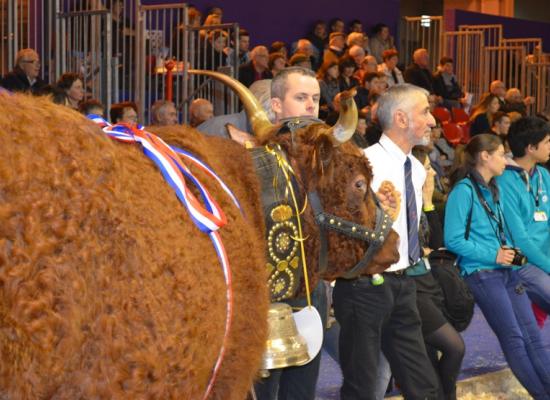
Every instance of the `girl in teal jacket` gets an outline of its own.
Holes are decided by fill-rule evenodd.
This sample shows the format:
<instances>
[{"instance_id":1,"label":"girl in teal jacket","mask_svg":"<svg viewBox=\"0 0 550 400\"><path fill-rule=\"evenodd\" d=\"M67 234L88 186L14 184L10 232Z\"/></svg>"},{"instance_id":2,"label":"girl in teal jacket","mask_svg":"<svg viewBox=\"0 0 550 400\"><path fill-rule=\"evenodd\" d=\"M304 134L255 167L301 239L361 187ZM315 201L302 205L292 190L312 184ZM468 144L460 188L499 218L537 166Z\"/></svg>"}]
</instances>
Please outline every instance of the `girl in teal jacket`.
<instances>
[{"instance_id":1,"label":"girl in teal jacket","mask_svg":"<svg viewBox=\"0 0 550 400\"><path fill-rule=\"evenodd\" d=\"M530 301L521 285L517 269L522 262L507 237L512 238L502 212L502 207L494 177L502 174L506 165L503 146L499 137L487 133L473 137L465 148L461 179L450 193L446 207L444 231L444 240L446 247L457 255L461 266L462 273L488 323L498 338L506 359L511 369L520 382L535 399L550 399L550 356L544 346L531 307Z\"/></svg>"}]
</instances>

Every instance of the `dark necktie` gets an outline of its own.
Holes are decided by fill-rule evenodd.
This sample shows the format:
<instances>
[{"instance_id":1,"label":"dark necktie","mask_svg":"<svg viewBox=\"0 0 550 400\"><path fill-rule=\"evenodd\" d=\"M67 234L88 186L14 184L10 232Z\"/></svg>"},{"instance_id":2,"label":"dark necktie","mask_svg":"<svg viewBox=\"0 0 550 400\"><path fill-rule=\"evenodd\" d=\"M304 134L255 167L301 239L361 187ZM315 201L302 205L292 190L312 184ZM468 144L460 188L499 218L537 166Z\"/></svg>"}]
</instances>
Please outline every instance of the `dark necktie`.
<instances>
[{"instance_id":1,"label":"dark necktie","mask_svg":"<svg viewBox=\"0 0 550 400\"><path fill-rule=\"evenodd\" d=\"M411 162L409 156L404 164L405 176L405 185L407 212L408 243L409 261L411 265L417 262L420 257L420 251L418 229L418 219L415 195L414 187L412 181L412 177Z\"/></svg>"},{"instance_id":2,"label":"dark necktie","mask_svg":"<svg viewBox=\"0 0 550 400\"><path fill-rule=\"evenodd\" d=\"M396 72L395 73L395 69L392 69L391 72L392 78L393 76L394 83L395 85L399 84Z\"/></svg>"}]
</instances>

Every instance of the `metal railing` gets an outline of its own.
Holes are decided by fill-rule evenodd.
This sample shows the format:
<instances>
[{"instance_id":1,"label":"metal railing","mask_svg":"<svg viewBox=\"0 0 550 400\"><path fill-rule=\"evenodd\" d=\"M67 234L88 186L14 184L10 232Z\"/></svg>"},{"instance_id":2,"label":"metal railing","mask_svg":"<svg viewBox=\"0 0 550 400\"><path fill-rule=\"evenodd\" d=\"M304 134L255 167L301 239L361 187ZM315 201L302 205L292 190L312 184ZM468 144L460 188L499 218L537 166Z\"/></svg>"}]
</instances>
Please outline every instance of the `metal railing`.
<instances>
[{"instance_id":1,"label":"metal railing","mask_svg":"<svg viewBox=\"0 0 550 400\"><path fill-rule=\"evenodd\" d=\"M502 25L498 24L482 24L478 25L459 25L459 31L474 31L478 32L479 31L483 32L484 38L484 46L500 46L503 39L503 29Z\"/></svg>"},{"instance_id":2,"label":"metal railing","mask_svg":"<svg viewBox=\"0 0 550 400\"><path fill-rule=\"evenodd\" d=\"M481 94L485 89L485 76L483 73L483 59L484 37L482 31L460 31L458 32L446 32L444 35L444 41L442 51L443 54L454 59L454 67L458 82L462 85L464 91L472 94L472 104L478 103Z\"/></svg>"},{"instance_id":3,"label":"metal railing","mask_svg":"<svg viewBox=\"0 0 550 400\"><path fill-rule=\"evenodd\" d=\"M430 69L435 70L441 56L441 51L443 40L444 25L442 16L423 16L421 17L404 17L401 27L401 44L400 59L405 65L409 65L412 61L412 55L414 51L419 48L423 48L427 49L430 56Z\"/></svg>"}]
</instances>

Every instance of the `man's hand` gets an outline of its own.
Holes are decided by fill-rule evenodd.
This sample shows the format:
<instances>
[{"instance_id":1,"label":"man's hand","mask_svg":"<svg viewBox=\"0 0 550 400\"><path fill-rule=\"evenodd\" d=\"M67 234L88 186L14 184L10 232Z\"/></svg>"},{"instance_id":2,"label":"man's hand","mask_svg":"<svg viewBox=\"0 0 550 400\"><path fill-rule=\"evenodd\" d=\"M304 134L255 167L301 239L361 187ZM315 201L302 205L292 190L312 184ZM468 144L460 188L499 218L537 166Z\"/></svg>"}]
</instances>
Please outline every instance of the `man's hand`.
<instances>
[{"instance_id":1,"label":"man's hand","mask_svg":"<svg viewBox=\"0 0 550 400\"><path fill-rule=\"evenodd\" d=\"M400 192L396 190L393 184L389 181L383 181L377 193L376 194L380 202L382 208L392 219L394 222L397 218L400 210L401 196Z\"/></svg>"}]
</instances>

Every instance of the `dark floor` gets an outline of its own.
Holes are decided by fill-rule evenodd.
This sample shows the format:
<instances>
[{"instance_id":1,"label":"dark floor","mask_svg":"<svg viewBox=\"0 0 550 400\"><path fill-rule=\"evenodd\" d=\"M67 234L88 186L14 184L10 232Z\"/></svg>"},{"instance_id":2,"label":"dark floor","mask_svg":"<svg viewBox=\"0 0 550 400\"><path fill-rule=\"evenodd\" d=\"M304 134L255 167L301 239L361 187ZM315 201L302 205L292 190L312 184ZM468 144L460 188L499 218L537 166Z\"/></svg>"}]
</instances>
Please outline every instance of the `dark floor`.
<instances>
[{"instance_id":1,"label":"dark floor","mask_svg":"<svg viewBox=\"0 0 550 400\"><path fill-rule=\"evenodd\" d=\"M474 317L468 329L462 333L466 346L466 352L462 367L461 379L501 369L507 366L496 337L490 329L482 314L476 306ZM334 400L339 399L339 390L342 380L340 369L338 363L331 357L327 351L323 350L320 374L317 386L317 392L316 399L323 400ZM547 322L542 332L546 343L550 348L550 323ZM329 342L333 333L329 331L327 335Z\"/></svg>"}]
</instances>

